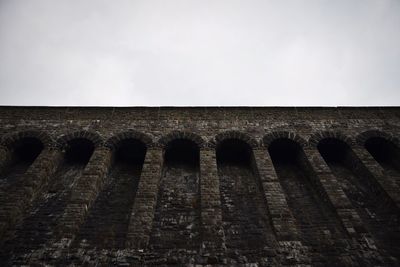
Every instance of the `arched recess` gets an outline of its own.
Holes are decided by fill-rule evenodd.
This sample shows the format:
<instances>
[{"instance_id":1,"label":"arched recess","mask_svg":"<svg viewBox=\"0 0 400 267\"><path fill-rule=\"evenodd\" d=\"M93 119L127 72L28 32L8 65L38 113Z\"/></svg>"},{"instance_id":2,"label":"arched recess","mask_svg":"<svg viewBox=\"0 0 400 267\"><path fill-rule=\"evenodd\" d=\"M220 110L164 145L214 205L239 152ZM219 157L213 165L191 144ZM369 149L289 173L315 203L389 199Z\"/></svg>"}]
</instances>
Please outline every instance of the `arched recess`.
<instances>
[{"instance_id":1,"label":"arched recess","mask_svg":"<svg viewBox=\"0 0 400 267\"><path fill-rule=\"evenodd\" d=\"M358 145L363 146L364 146L367 140L372 138L376 138L379 137L391 142L398 146L400 146L400 144L399 140L392 135L386 132L379 130L373 129L375 130L371 130L365 131L361 133L356 137L356 141Z\"/></svg>"},{"instance_id":2,"label":"arched recess","mask_svg":"<svg viewBox=\"0 0 400 267\"><path fill-rule=\"evenodd\" d=\"M358 144L364 147L381 166L385 171L386 174L394 177L400 187L400 155L399 140L384 132L373 130L361 133L357 138Z\"/></svg>"},{"instance_id":3,"label":"arched recess","mask_svg":"<svg viewBox=\"0 0 400 267\"><path fill-rule=\"evenodd\" d=\"M45 132L37 130L23 130L25 131L20 131L9 134L4 136L2 141L2 145L10 149L12 148L15 143L22 139L27 138L34 138L40 140L44 147L49 147L53 146L53 140L50 135Z\"/></svg>"},{"instance_id":4,"label":"arched recess","mask_svg":"<svg viewBox=\"0 0 400 267\"><path fill-rule=\"evenodd\" d=\"M74 246L81 247L87 245L95 246L99 248L118 249L124 248L127 235L131 212L133 207L138 186L148 145L151 145L151 140L144 135L137 132L129 131L117 135L110 138L105 144L112 149L112 164L107 175L105 187L100 193L90 211L87 219L81 228Z\"/></svg>"},{"instance_id":5,"label":"arched recess","mask_svg":"<svg viewBox=\"0 0 400 267\"><path fill-rule=\"evenodd\" d=\"M77 131L71 133L65 134L59 137L57 141L57 146L60 148L65 150L68 146L71 140L80 139L87 140L93 144L94 148L100 146L103 142L102 137L98 134L94 132L86 131Z\"/></svg>"},{"instance_id":6,"label":"arched recess","mask_svg":"<svg viewBox=\"0 0 400 267\"><path fill-rule=\"evenodd\" d=\"M0 188L5 189L21 180L23 175L32 164L42 151L46 147L52 146L52 140L49 135L40 131L30 130L28 131L23 131L7 135L2 142L2 146L7 150L3 153L7 153L2 164L0 172Z\"/></svg>"},{"instance_id":7,"label":"arched recess","mask_svg":"<svg viewBox=\"0 0 400 267\"><path fill-rule=\"evenodd\" d=\"M302 148L306 147L307 146L307 142L304 138L297 134L292 132L286 131L275 131L271 133L264 136L262 140L263 145L268 148L272 142L273 142L279 139L286 139L291 140L296 143Z\"/></svg>"},{"instance_id":8,"label":"arched recess","mask_svg":"<svg viewBox=\"0 0 400 267\"><path fill-rule=\"evenodd\" d=\"M339 140L349 145L349 146L353 146L355 143L353 139L343 133L339 131L322 131L312 134L308 140L308 145L311 147L317 147L321 140L330 138Z\"/></svg>"},{"instance_id":9,"label":"arched recess","mask_svg":"<svg viewBox=\"0 0 400 267\"><path fill-rule=\"evenodd\" d=\"M225 236L225 242L229 253L233 253L238 250L250 260L256 260L256 255L262 253L260 250L265 247L271 246L275 239L270 222L270 218L263 193L259 175L257 169L253 152L253 148L257 147L257 142L246 135L235 132L231 132L216 136L216 148L217 166L220 183L220 189L222 213L222 219Z\"/></svg>"},{"instance_id":10,"label":"arched recess","mask_svg":"<svg viewBox=\"0 0 400 267\"><path fill-rule=\"evenodd\" d=\"M165 149L169 144L171 141L180 139L185 140L189 140L195 144L200 148L204 145L204 141L202 137L194 133L186 131L173 131L168 134L161 137L158 141L159 145Z\"/></svg>"},{"instance_id":11,"label":"arched recess","mask_svg":"<svg viewBox=\"0 0 400 267\"><path fill-rule=\"evenodd\" d=\"M153 146L153 140L151 136L135 130L127 130L114 135L108 139L105 143L105 146L110 147L114 152L119 145L120 147L121 141L125 140L130 139L138 140L139 141L148 148Z\"/></svg>"},{"instance_id":12,"label":"arched recess","mask_svg":"<svg viewBox=\"0 0 400 267\"><path fill-rule=\"evenodd\" d=\"M393 256L398 257L400 251L398 247L392 244L399 244L400 240L400 231L399 227L400 223L399 211L395 205L380 186L372 175L345 141L332 137L323 138L318 142L317 147L320 153L337 179L347 196L365 224L365 225L376 241L378 246L386 250Z\"/></svg>"},{"instance_id":13,"label":"arched recess","mask_svg":"<svg viewBox=\"0 0 400 267\"><path fill-rule=\"evenodd\" d=\"M78 135L74 134L66 138L58 139L59 148L62 152L62 159L55 172L44 189L44 193L40 196L35 207L35 212L32 213L23 220L22 225L15 233L16 237L8 244L6 249L11 251L18 250L24 253L28 253L36 249L42 248L51 238L55 238L55 228L60 217L61 217L70 198L72 190L77 181L81 176L94 151L96 146L92 140L86 138L87 135Z\"/></svg>"},{"instance_id":14,"label":"arched recess","mask_svg":"<svg viewBox=\"0 0 400 267\"><path fill-rule=\"evenodd\" d=\"M336 215L333 207L329 205L325 195L321 193L322 189L317 177L310 164L303 149L306 144L305 140L300 138L293 134L288 133L283 135L274 135L279 137L273 140L269 135L268 142L264 139L264 143L267 144L268 152L271 158L280 183L282 186L287 202L292 213L296 220L296 224L299 231L301 240L305 245L310 246L315 253L311 253L314 262L333 262L338 260L341 252L335 250L336 246L333 244L340 244L347 236L344 229ZM297 143L299 139L301 143Z\"/></svg>"},{"instance_id":15,"label":"arched recess","mask_svg":"<svg viewBox=\"0 0 400 267\"><path fill-rule=\"evenodd\" d=\"M256 139L255 139L248 134L246 133L234 130L228 130L230 131L225 131L216 135L214 139L209 142L211 147L216 147L223 141L227 139L235 139L240 140L247 144L253 149L259 147L259 144Z\"/></svg>"},{"instance_id":16,"label":"arched recess","mask_svg":"<svg viewBox=\"0 0 400 267\"><path fill-rule=\"evenodd\" d=\"M69 180L72 182L76 177L79 177L82 172L89 161L95 149L102 144L102 140L100 136L96 133L85 131L79 131L63 135L57 140L57 144L59 148L64 154L64 160L60 167L58 171L59 175L57 181L64 180L64 181ZM64 176L65 173L68 176Z\"/></svg>"},{"instance_id":17,"label":"arched recess","mask_svg":"<svg viewBox=\"0 0 400 267\"><path fill-rule=\"evenodd\" d=\"M150 247L158 251L164 251L178 249L198 250L200 243L200 204L199 183L200 177L199 162L201 139L195 138L193 134L182 133L175 136L175 139L171 139L171 135L161 139L160 143L164 144L164 154L162 172L151 236L150 241Z\"/></svg>"}]
</instances>

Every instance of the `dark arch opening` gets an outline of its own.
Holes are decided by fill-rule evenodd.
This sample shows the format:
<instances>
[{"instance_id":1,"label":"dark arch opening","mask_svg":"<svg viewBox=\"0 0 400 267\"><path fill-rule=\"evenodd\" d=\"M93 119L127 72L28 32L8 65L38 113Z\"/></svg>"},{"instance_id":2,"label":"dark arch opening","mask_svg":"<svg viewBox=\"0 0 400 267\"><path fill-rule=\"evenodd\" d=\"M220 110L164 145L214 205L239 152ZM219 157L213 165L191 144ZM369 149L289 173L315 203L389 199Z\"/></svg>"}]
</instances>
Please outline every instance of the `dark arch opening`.
<instances>
[{"instance_id":1,"label":"dark arch opening","mask_svg":"<svg viewBox=\"0 0 400 267\"><path fill-rule=\"evenodd\" d=\"M226 139L220 143L217 147L217 164L225 164L240 165L251 169L253 161L253 154L250 145L241 140L237 139Z\"/></svg>"},{"instance_id":2,"label":"dark arch opening","mask_svg":"<svg viewBox=\"0 0 400 267\"><path fill-rule=\"evenodd\" d=\"M42 151L44 147L43 143L39 139L32 137L26 137L18 140L11 146L11 153L9 161L6 165L2 171L2 183L1 187L6 187L10 186L18 181L22 178L22 173L23 175L39 155Z\"/></svg>"},{"instance_id":3,"label":"dark arch opening","mask_svg":"<svg viewBox=\"0 0 400 267\"><path fill-rule=\"evenodd\" d=\"M94 144L90 140L82 138L78 138L70 141L67 144L65 155L65 161L70 164L81 164L86 165L88 162L94 150Z\"/></svg>"},{"instance_id":4,"label":"dark arch opening","mask_svg":"<svg viewBox=\"0 0 400 267\"><path fill-rule=\"evenodd\" d=\"M268 150L274 162L287 163L295 163L295 162L300 159L298 158L304 156L304 153L301 148L300 145L292 140L284 138L281 139L278 139L273 141L268 148Z\"/></svg>"},{"instance_id":5,"label":"dark arch opening","mask_svg":"<svg viewBox=\"0 0 400 267\"><path fill-rule=\"evenodd\" d=\"M262 248L271 245L275 240L270 223L270 218L258 173L252 148L244 141L237 139L225 139L217 145L216 151L217 165L220 184L220 189L222 212L222 219L228 253L234 254L236 250L239 250L251 260L256 260L256 255L263 255Z\"/></svg>"},{"instance_id":6,"label":"dark arch opening","mask_svg":"<svg viewBox=\"0 0 400 267\"><path fill-rule=\"evenodd\" d=\"M20 160L25 162L32 163L37 157L43 149L44 148L43 144L39 139L35 138L27 137L29 138L24 138L15 143L14 150L15 156Z\"/></svg>"},{"instance_id":7,"label":"dark arch opening","mask_svg":"<svg viewBox=\"0 0 400 267\"><path fill-rule=\"evenodd\" d=\"M200 203L199 184L200 176L199 163L200 151L198 145L191 140L185 139L176 139L171 141L166 145L164 153L164 162L162 170L162 174L153 224L153 228L150 242L150 246L156 250L181 249L186 249L197 250L200 245Z\"/></svg>"},{"instance_id":8,"label":"dark arch opening","mask_svg":"<svg viewBox=\"0 0 400 267\"><path fill-rule=\"evenodd\" d=\"M166 147L164 157L166 165L174 166L179 165L184 165L189 167L198 168L199 164L199 148L196 143L190 140L184 139L177 139L168 143Z\"/></svg>"},{"instance_id":9,"label":"dark arch opening","mask_svg":"<svg viewBox=\"0 0 400 267\"><path fill-rule=\"evenodd\" d=\"M393 244L400 244L400 231L398 226L400 222L399 213L397 208L381 187L376 180L352 150L346 143L338 139L332 138L327 138L320 141L318 145L318 150L336 177L347 196L365 224L365 225L376 241L379 247L386 249L392 256L398 257L400 252L399 247Z\"/></svg>"},{"instance_id":10,"label":"dark arch opening","mask_svg":"<svg viewBox=\"0 0 400 267\"><path fill-rule=\"evenodd\" d=\"M338 163L342 162L345 163L344 160L351 156L352 152L349 146L344 142L338 139L332 138L325 138L319 142L317 147L322 156L325 160L326 162L331 163Z\"/></svg>"},{"instance_id":11,"label":"dark arch opening","mask_svg":"<svg viewBox=\"0 0 400 267\"><path fill-rule=\"evenodd\" d=\"M295 217L301 240L307 245L311 246L317 252L316 255L312 254L314 261L319 261L318 257L322 254L325 262L333 262L339 260L340 251L335 251L333 243L339 243L347 237L342 226L339 221L332 206L328 205L327 196L320 193L323 191L317 177L310 164L301 146L295 141L285 138L281 138L273 141L268 148L274 167L285 194L286 199L293 216Z\"/></svg>"},{"instance_id":12,"label":"dark arch opening","mask_svg":"<svg viewBox=\"0 0 400 267\"><path fill-rule=\"evenodd\" d=\"M142 141L135 139L128 138L130 139L125 139L120 141L117 145L115 149L115 161L114 159L115 164L120 164L118 163L124 164L141 165L143 164L146 152L147 149L145 144Z\"/></svg>"},{"instance_id":13,"label":"dark arch opening","mask_svg":"<svg viewBox=\"0 0 400 267\"><path fill-rule=\"evenodd\" d=\"M390 174L392 174L396 176L400 176L400 149L392 142L388 140L381 137L373 137L368 139L365 143L365 147L368 151L374 158L382 167L384 169Z\"/></svg>"},{"instance_id":14,"label":"dark arch opening","mask_svg":"<svg viewBox=\"0 0 400 267\"><path fill-rule=\"evenodd\" d=\"M81 228L74 246L86 246L84 243L103 248L116 248L120 249L124 248L127 236L131 212L133 207L146 153L146 146L140 140L129 138L118 142L115 147L113 153L113 163L106 178L106 183L103 190L100 193L90 211L87 219Z\"/></svg>"}]
</instances>

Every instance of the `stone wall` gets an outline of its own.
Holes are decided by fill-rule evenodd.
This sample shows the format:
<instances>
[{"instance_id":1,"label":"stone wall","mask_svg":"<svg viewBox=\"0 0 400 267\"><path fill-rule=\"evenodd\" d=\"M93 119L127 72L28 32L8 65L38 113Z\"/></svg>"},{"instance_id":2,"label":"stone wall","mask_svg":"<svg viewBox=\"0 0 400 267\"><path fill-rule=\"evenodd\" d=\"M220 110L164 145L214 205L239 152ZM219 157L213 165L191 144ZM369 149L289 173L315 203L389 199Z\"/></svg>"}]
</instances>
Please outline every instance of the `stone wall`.
<instances>
[{"instance_id":1,"label":"stone wall","mask_svg":"<svg viewBox=\"0 0 400 267\"><path fill-rule=\"evenodd\" d=\"M400 265L400 256L400 181L400 108L340 108L192 107L80 108L0 107L0 264L5 265L210 265L276 266L286 265L353 266Z\"/></svg>"}]
</instances>

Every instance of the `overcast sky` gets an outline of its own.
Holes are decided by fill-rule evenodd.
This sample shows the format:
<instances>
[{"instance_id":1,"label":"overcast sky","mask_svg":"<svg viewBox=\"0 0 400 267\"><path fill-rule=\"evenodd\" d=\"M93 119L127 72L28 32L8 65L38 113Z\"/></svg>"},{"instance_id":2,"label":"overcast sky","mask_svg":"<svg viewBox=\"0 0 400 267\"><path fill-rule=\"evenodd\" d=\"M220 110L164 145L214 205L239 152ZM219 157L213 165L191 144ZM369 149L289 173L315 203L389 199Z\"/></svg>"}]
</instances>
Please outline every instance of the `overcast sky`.
<instances>
[{"instance_id":1,"label":"overcast sky","mask_svg":"<svg viewBox=\"0 0 400 267\"><path fill-rule=\"evenodd\" d=\"M400 0L334 0L274 1L258 0L180 0L139 1L131 0L0 0L0 105L106 105L110 106L209 105L242 105L295 106L380 105L400 105Z\"/></svg>"}]
</instances>

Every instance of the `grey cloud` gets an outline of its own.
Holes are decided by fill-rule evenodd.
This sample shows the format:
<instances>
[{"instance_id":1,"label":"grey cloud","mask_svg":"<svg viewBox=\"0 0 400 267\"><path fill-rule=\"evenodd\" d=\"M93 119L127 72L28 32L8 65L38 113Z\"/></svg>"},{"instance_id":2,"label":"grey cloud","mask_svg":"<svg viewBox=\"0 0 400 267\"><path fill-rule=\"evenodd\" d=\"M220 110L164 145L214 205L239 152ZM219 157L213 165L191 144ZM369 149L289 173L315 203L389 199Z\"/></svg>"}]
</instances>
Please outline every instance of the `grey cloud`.
<instances>
[{"instance_id":1,"label":"grey cloud","mask_svg":"<svg viewBox=\"0 0 400 267\"><path fill-rule=\"evenodd\" d=\"M2 0L0 4L0 105L112 105L116 106L139 105L287 105L400 105L400 1L393 0L339 1L230 1L226 0L210 1L151 1L102 1Z\"/></svg>"}]
</instances>

